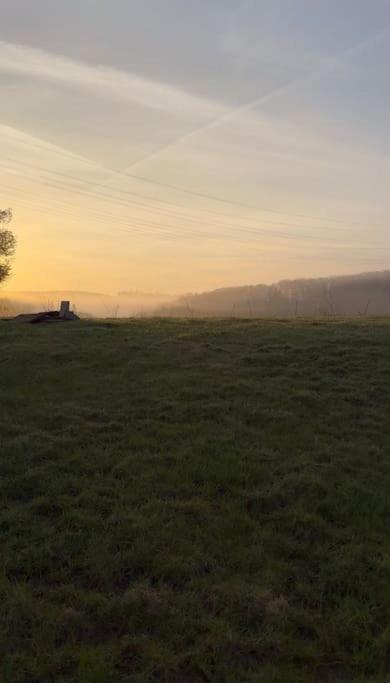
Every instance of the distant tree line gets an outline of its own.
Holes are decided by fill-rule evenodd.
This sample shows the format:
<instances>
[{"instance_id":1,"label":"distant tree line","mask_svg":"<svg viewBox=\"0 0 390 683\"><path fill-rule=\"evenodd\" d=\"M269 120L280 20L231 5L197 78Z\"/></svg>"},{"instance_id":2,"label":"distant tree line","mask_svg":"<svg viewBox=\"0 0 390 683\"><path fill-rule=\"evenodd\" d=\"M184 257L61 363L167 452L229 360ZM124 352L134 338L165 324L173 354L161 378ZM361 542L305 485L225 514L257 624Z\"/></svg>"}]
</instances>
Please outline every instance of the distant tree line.
<instances>
[{"instance_id":1,"label":"distant tree line","mask_svg":"<svg viewBox=\"0 0 390 683\"><path fill-rule=\"evenodd\" d=\"M323 317L344 316L366 317L371 316L390 316L390 271L386 271L339 277L282 281L270 286L262 285L226 288L179 298L173 304L160 308L160 315L191 317L215 316L220 317L306 317L319 316Z\"/></svg>"}]
</instances>

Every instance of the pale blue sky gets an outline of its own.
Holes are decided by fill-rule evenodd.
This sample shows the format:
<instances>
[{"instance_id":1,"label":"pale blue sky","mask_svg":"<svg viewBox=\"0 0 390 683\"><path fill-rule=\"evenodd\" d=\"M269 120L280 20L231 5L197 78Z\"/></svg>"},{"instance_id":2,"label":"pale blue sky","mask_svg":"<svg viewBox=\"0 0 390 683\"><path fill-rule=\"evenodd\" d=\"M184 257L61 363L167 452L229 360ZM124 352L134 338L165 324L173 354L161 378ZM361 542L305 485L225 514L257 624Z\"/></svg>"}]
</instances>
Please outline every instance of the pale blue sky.
<instances>
[{"instance_id":1,"label":"pale blue sky","mask_svg":"<svg viewBox=\"0 0 390 683\"><path fill-rule=\"evenodd\" d=\"M14 206L20 245L12 288L66 287L112 291L126 288L177 291L274 280L285 277L310 276L388 268L390 261L390 213L388 191L390 176L390 75L390 2L386 0L36 0L0 0L0 83L2 98L0 121L0 204ZM44 269L43 248L54 256ZM213 195L227 201L221 202L200 195Z\"/></svg>"}]
</instances>

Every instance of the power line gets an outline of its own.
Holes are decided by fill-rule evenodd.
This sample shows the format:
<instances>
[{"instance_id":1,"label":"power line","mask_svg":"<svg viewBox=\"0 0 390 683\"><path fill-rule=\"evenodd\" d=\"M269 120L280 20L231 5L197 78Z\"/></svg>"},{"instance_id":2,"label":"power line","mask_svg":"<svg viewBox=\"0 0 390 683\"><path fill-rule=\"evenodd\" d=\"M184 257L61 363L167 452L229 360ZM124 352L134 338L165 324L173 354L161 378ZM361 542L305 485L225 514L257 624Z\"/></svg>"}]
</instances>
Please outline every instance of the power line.
<instances>
[{"instance_id":1,"label":"power line","mask_svg":"<svg viewBox=\"0 0 390 683\"><path fill-rule=\"evenodd\" d=\"M89 197L103 201L112 200L127 208L133 208L134 203L125 202L110 194L106 193L92 193L81 189L77 186L66 184L60 181L55 182L51 182L36 176L30 177L25 174L19 173L18 175L33 182L62 191L70 191L79 195ZM264 228L255 228L251 226L244 226L235 224L232 228L237 232L245 232L257 236L268 236L282 239L303 241L307 240L321 242L327 241L326 238L317 236L297 235L292 235L288 233L277 232L274 230L268 230ZM226 231L230 226L226 225L216 224L209 221L206 223L210 227L216 227ZM186 217L187 221L194 223L199 227L199 222L195 219L190 217ZM154 211L149 207L145 207L144 210L149 211ZM176 226L167 226L171 228ZM174 216L175 220L178 217Z\"/></svg>"},{"instance_id":2,"label":"power line","mask_svg":"<svg viewBox=\"0 0 390 683\"><path fill-rule=\"evenodd\" d=\"M149 183L166 188L174 189L187 194L219 202L266 213L285 216L312 221L317 221L322 220L336 224L340 224L344 227L348 224L352 226L371 227L384 227L383 225L349 220L345 222L339 219L325 218L319 218L302 214L292 214L278 210L260 207L233 200L229 200L213 195L194 191L171 184L164 183L159 181L131 174L125 174L130 178Z\"/></svg>"},{"instance_id":3,"label":"power line","mask_svg":"<svg viewBox=\"0 0 390 683\"><path fill-rule=\"evenodd\" d=\"M178 213L177 209L182 209L186 210L185 206L175 204L162 200L143 195L130 191L119 190L116 188L110 188L115 192L127 198L130 195L152 202L161 204L175 208L175 213L166 209L156 209L149 204L141 203L132 201L124 203L122 199L122 205L137 206L154 213L182 218L198 222L200 219L188 216L188 213ZM2 157L2 159L25 168L29 168L40 171L49 176L53 175L70 180L83 183L81 179L73 175L65 174L15 160L8 157ZM106 193L97 193L88 189L88 190L78 185L77 190L85 192L86 196L97 197L109 197L117 202L122 198L115 195ZM236 217L231 214L221 214L221 212L213 212L201 207L201 210L219 218L224 217L231 219ZM267 219L267 223L281 227L301 227L298 225L274 221ZM3 164L3 168L8 171L12 170ZM236 222L235 226L240 226Z\"/></svg>"},{"instance_id":4,"label":"power line","mask_svg":"<svg viewBox=\"0 0 390 683\"><path fill-rule=\"evenodd\" d=\"M131 221L119 220L111 214L92 213L91 209L87 209L88 214L92 215L94 222L106 226L108 220L115 220L117 225L121 225L125 227L118 231L133 235L138 234L168 240L177 239L178 235L177 231L172 232L172 227L174 231L176 226L166 226L162 227L153 223L142 221L142 219L131 219ZM361 245L347 245L341 242L337 245L331 243L325 246L332 247L333 249L346 248L354 250L378 250L389 249L390 245L367 246ZM181 232L180 237L190 239L195 237L213 240L226 239L226 234L198 232L199 233L187 232ZM79 215L73 212L68 210L69 205L73 209L73 205L69 202L65 204L66 208L63 208L64 203L55 202L61 207L61 216L65 215L76 220L79 220ZM250 240L241 239L231 232L228 236L236 242L246 244L252 244L259 240L253 239L261 236L254 234ZM47 216L47 209L56 215L51 205L36 199L35 195L33 195L34 204L45 208L46 210L40 212ZM25 196L25 191L18 188L7 186L13 192L19 193ZM300 242L300 248L307 249L313 248L313 245L308 245ZM24 206L30 209L30 205L24 201ZM293 239L293 236L286 236L287 239ZM324 240L320 243L324 247Z\"/></svg>"},{"instance_id":5,"label":"power line","mask_svg":"<svg viewBox=\"0 0 390 683\"><path fill-rule=\"evenodd\" d=\"M273 208L256 206L240 201L229 199L215 195L201 192L182 187L172 183L168 183L154 179L111 168L58 147L51 145L42 140L42 145L35 141L28 143L22 138L21 143L27 145L29 144L39 149L43 149L47 152L54 148L56 152L66 157L84 164L107 171L117 176L176 191L188 195L228 205L247 209L247 210L284 216L311 221L324 221L330 223L346 226L377 227L386 227L381 224L364 222L348 219L344 221L338 218L330 217L325 219L303 214L293 214ZM154 201L164 201L159 199L148 198Z\"/></svg>"},{"instance_id":6,"label":"power line","mask_svg":"<svg viewBox=\"0 0 390 683\"><path fill-rule=\"evenodd\" d=\"M156 203L162 204L171 207L175 208L175 214L166 209L158 211L162 215L168 215L178 217L183 217L187 220L200 220L188 216L188 213L178 213L177 209L182 209L187 210L185 206L174 204L171 202L143 195L130 191L125 191L112 188L113 191L122 195L127 199L129 195ZM24 169L26 167L43 172L48 175L53 175L67 179L74 180L78 183L83 182L81 179L73 175L65 174L38 166L24 163L9 157L2 157L2 159L20 166ZM108 197L114 199L117 203L120 199L113 194L91 192L91 190L86 190L77 186L78 191L84 190L85 194L91 196ZM292 223L286 223L279 221L272 221L267 218L267 223L273 225L280 227L302 227ZM211 211L202 207L197 207L219 218L224 217L231 219L236 217L232 214L221 214L221 212ZM125 202L131 206L139 206L149 211L158 212L148 204L148 205L130 201ZM318 229L322 227L327 230L330 229L326 226L318 226ZM10 169L3 164L6 171ZM239 224L235 222L235 226L239 227Z\"/></svg>"},{"instance_id":7,"label":"power line","mask_svg":"<svg viewBox=\"0 0 390 683\"><path fill-rule=\"evenodd\" d=\"M225 224L218 224L208 221L207 226L224 230L224 237L237 238L237 232L245 233L255 238L266 236L291 241L299 241L302 243L306 241L335 244L340 243L344 244L345 241L336 240L330 241L328 237L324 237L309 235L292 235L262 228L257 228L250 226L244 226L237 224L233 226L229 226ZM62 181L55 183L51 182L36 176L32 178L24 174L18 173L19 176L26 178L32 182L38 183L64 191L71 191L79 195L89 197L103 201L114 201L127 209L133 209L134 205L142 207L144 211L170 217L177 221L180 216L165 210L165 214L149 206L135 202L126 202L111 194L107 193L92 193L82 189L78 186L71 185ZM187 223L196 225L197 229L197 233L188 234L190 237L201 236L208 236L199 232L199 220L185 215L184 217ZM54 174L67 178L76 180L79 184L79 179L74 176L54 172ZM119 224L119 218L111 214L109 218L114 220ZM179 237L184 238L188 235L184 232L181 232ZM234 230L233 234L228 235L227 231L229 228ZM220 239L221 235L213 235L214 238ZM164 226L176 230L176 226ZM155 228L161 230L161 226L157 226L153 224ZM289 228L299 226L291 226L287 224ZM33 166L30 165L31 168L38 168ZM178 236L177 232L172 234ZM132 225L135 225L133 218ZM9 167L4 168L9 171Z\"/></svg>"},{"instance_id":8,"label":"power line","mask_svg":"<svg viewBox=\"0 0 390 683\"><path fill-rule=\"evenodd\" d=\"M13 193L22 194L23 200L18 199L18 204L29 209L33 206L35 212L37 206L44 207L46 216L48 211L56 216L60 213L73 219L79 221L81 217L73 211L69 211L69 207L74 208L74 204L51 200L52 203L44 202L40 199L37 199L35 195L32 195L31 203L27 202L25 191L8 185L3 184L2 187L5 187ZM96 213L87 208L87 216L92 216L93 221L98 223L107 227L107 220L115 220L116 225L122 225L128 229L130 224L136 228L139 223L131 221L119 220L111 214L103 213L102 212ZM155 227L158 232L166 233L167 231L151 224L150 227ZM141 227L148 227L148 223L144 223ZM150 234L156 236L156 229ZM135 228L132 232L138 232ZM52 205L54 201L55 206Z\"/></svg>"}]
</instances>

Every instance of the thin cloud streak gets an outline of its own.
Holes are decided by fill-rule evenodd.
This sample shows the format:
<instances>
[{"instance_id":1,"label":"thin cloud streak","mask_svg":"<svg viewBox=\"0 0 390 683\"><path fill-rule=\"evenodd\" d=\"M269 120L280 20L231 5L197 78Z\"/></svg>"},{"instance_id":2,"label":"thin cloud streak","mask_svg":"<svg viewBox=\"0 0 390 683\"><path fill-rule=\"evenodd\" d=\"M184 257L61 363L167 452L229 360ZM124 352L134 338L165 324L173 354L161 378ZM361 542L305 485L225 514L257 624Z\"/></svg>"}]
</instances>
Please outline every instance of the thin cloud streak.
<instances>
[{"instance_id":1,"label":"thin cloud streak","mask_svg":"<svg viewBox=\"0 0 390 683\"><path fill-rule=\"evenodd\" d=\"M221 114L227 110L224 106L216 102L194 95L176 87L146 79L135 74L103 66L94 66L23 45L0 41L0 72L7 74L17 75L63 83L75 87L79 87L93 91L101 96L114 98L120 101L127 101L146 107L177 115L188 115L206 118Z\"/></svg>"}]
</instances>

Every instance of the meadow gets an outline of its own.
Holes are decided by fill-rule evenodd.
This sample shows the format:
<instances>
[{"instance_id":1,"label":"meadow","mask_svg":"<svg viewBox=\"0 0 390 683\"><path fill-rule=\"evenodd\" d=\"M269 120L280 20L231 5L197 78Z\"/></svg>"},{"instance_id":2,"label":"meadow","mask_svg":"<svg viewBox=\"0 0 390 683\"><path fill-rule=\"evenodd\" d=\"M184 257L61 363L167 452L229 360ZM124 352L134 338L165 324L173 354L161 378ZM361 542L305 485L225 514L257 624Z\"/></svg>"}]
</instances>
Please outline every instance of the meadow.
<instances>
[{"instance_id":1,"label":"meadow","mask_svg":"<svg viewBox=\"0 0 390 683\"><path fill-rule=\"evenodd\" d=\"M390 680L390 321L260 320L157 320L100 321L34 326L0 320L0 680L4 683L206 683L377 683Z\"/></svg>"}]
</instances>

